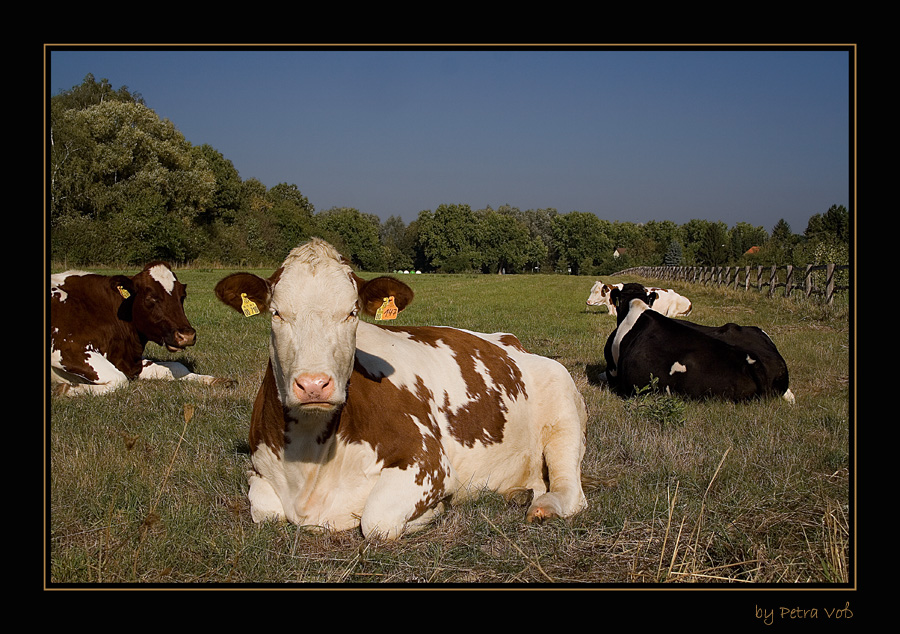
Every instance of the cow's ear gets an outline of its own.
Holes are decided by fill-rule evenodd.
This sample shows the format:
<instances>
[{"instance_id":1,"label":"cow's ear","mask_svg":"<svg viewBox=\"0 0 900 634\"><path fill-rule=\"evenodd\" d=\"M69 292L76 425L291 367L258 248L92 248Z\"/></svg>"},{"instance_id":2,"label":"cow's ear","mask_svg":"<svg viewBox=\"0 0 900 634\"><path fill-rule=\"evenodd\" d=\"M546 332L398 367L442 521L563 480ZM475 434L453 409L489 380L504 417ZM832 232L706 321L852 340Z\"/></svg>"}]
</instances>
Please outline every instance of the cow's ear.
<instances>
[{"instance_id":1,"label":"cow's ear","mask_svg":"<svg viewBox=\"0 0 900 634\"><path fill-rule=\"evenodd\" d=\"M378 308L382 306L385 298L393 296L395 306L401 311L413 301L414 293L410 287L396 278L385 276L366 281L352 273L351 274L357 285L361 306L364 312L372 316L376 315Z\"/></svg>"},{"instance_id":2,"label":"cow's ear","mask_svg":"<svg viewBox=\"0 0 900 634\"><path fill-rule=\"evenodd\" d=\"M618 288L613 287L609 294L609 298L612 305L618 307L619 302L621 293Z\"/></svg>"},{"instance_id":3,"label":"cow's ear","mask_svg":"<svg viewBox=\"0 0 900 634\"><path fill-rule=\"evenodd\" d=\"M655 301L659 298L659 296L657 292L653 291L648 294L648 306L652 306Z\"/></svg>"},{"instance_id":4,"label":"cow's ear","mask_svg":"<svg viewBox=\"0 0 900 634\"><path fill-rule=\"evenodd\" d=\"M249 316L268 310L271 297L271 281L250 273L235 273L224 278L215 286L215 294L221 302L237 311Z\"/></svg>"},{"instance_id":5,"label":"cow's ear","mask_svg":"<svg viewBox=\"0 0 900 634\"><path fill-rule=\"evenodd\" d=\"M132 278L122 275L114 275L109 278L109 283L112 289L126 299L134 296L136 292L136 289Z\"/></svg>"}]
</instances>

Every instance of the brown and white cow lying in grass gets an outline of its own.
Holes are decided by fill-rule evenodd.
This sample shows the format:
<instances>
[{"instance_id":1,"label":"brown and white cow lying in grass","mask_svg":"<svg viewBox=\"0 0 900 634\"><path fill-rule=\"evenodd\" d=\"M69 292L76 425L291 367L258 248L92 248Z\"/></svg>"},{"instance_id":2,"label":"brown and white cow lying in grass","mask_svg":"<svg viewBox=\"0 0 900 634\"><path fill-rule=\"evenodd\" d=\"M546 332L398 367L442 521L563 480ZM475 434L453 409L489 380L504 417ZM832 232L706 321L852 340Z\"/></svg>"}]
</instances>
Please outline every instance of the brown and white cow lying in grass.
<instances>
[{"instance_id":1,"label":"brown and white cow lying in grass","mask_svg":"<svg viewBox=\"0 0 900 634\"><path fill-rule=\"evenodd\" d=\"M692 310L692 304L690 300L671 289L666 289L655 287L647 287L647 291L656 292L656 299L650 308L668 317L681 316L689 316ZM609 300L613 289L623 290L623 283L610 285L598 280L593 286L586 302L588 306L606 306L611 315L617 316L616 306Z\"/></svg>"},{"instance_id":2,"label":"brown and white cow lying in grass","mask_svg":"<svg viewBox=\"0 0 900 634\"><path fill-rule=\"evenodd\" d=\"M73 270L52 275L50 283L50 345L51 379L54 393L61 395L102 394L117 389L133 379L176 379L195 380L210 384L216 383L231 384L230 380L195 374L181 363L146 360L143 356L146 343L152 341L172 351L182 350L196 343L196 333L186 317L183 305L187 287L180 282L167 264L153 261L135 276L116 275L112 277Z\"/></svg>"},{"instance_id":3,"label":"brown and white cow lying in grass","mask_svg":"<svg viewBox=\"0 0 900 634\"><path fill-rule=\"evenodd\" d=\"M491 490L511 497L534 492L525 518L529 521L572 516L587 506L580 482L586 419L583 401L566 369L553 360L527 353L512 334L478 334L447 327L380 326L359 319L360 310L372 315L391 296L400 311L413 299L410 287L390 277L362 280L329 244L316 239L293 250L278 270L267 279L248 273L236 273L221 280L215 291L222 302L248 315L268 311L272 320L269 363L253 408L249 438L253 464L249 495L254 521L280 517L299 525L337 530L360 527L366 537L394 538L425 525L444 504Z\"/></svg>"}]
</instances>

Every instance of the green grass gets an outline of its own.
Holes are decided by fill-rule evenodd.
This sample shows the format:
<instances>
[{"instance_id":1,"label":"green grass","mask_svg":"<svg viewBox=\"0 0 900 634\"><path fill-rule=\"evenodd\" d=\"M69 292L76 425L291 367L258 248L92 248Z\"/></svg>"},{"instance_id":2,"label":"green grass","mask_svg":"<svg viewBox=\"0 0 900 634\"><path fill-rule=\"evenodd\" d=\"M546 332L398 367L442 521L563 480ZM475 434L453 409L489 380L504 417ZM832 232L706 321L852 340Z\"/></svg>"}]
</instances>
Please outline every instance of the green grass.
<instances>
[{"instance_id":1,"label":"green grass","mask_svg":"<svg viewBox=\"0 0 900 634\"><path fill-rule=\"evenodd\" d=\"M615 318L584 304L594 279L568 276L402 276L417 291L414 303L400 315L398 323L451 325L474 330L514 332L531 351L558 359L572 374L589 408L588 445L584 463L590 508L573 519L536 526L523 523L524 511L493 495L449 509L426 530L389 544L364 541L358 531L319 535L286 524L253 524L246 497L248 419L267 358L268 322L264 319L246 319L216 302L211 289L228 271L189 269L177 273L188 286L186 309L199 334L198 344L187 353L171 354L151 343L146 352L155 359L180 359L200 372L236 379L235 388L140 381L107 396L48 400L49 583L58 584L402 584L815 584L848 582L851 519L849 495L851 378L849 309L695 285L678 287L694 301L693 322L757 324L769 333L788 362L796 405L776 400L737 404L717 402L643 403L614 396L592 379L603 369L603 347Z\"/></svg>"}]
</instances>

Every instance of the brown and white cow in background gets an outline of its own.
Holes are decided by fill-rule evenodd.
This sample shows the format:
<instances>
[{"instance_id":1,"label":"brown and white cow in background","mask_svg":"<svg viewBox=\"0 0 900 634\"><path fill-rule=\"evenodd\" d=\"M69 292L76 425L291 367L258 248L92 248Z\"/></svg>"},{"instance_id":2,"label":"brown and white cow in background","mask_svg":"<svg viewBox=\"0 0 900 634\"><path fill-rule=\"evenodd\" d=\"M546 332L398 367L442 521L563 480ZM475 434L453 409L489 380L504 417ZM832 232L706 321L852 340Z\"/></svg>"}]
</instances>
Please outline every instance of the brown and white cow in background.
<instances>
[{"instance_id":1,"label":"brown and white cow in background","mask_svg":"<svg viewBox=\"0 0 900 634\"><path fill-rule=\"evenodd\" d=\"M117 389L133 379L180 379L229 384L228 380L192 373L182 363L153 361L142 358L146 343L152 341L171 351L182 350L196 343L196 333L185 315L183 305L187 287L180 282L167 264L154 261L133 277L122 275L108 276L77 271L71 271L50 275L50 346L51 380L54 393L62 395L101 394Z\"/></svg>"},{"instance_id":2,"label":"brown and white cow in background","mask_svg":"<svg viewBox=\"0 0 900 634\"><path fill-rule=\"evenodd\" d=\"M401 311L412 299L412 290L400 281L386 277L363 281L328 243L314 239L292 251L282 265L268 280L249 273L232 274L219 282L215 292L223 303L250 316L257 311L271 313L270 361L253 407L249 437L252 463L249 495L254 522L278 517L299 525L335 530L360 527L366 537L393 539L425 525L447 503L491 490L513 497L534 492L526 520L573 516L587 506L581 483L581 462L584 451L586 415L583 400L566 369L555 361L525 352L514 335L484 335L447 327L405 327L376 325L358 319L360 309L371 315L390 296Z\"/></svg>"},{"instance_id":3,"label":"brown and white cow in background","mask_svg":"<svg viewBox=\"0 0 900 634\"><path fill-rule=\"evenodd\" d=\"M657 298L650 308L668 317L683 316L689 316L692 310L692 304L690 300L671 289L666 289L655 287L646 287L649 292L656 292ZM611 315L617 316L616 307L610 302L610 295L614 289L622 290L623 283L610 285L598 280L593 286L586 304L590 306L606 306Z\"/></svg>"}]
</instances>

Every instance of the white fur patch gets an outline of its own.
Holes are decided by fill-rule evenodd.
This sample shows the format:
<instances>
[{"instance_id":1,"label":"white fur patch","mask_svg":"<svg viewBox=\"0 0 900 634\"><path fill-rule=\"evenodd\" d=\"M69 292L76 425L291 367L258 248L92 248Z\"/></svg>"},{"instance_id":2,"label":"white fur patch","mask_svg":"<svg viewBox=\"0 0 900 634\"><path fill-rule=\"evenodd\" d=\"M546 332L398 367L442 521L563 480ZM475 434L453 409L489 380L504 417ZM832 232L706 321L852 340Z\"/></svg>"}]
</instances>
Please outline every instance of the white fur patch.
<instances>
[{"instance_id":1,"label":"white fur patch","mask_svg":"<svg viewBox=\"0 0 900 634\"><path fill-rule=\"evenodd\" d=\"M670 372L670 376L676 373L683 373L687 372L687 367L680 363L676 361L671 367Z\"/></svg>"},{"instance_id":2,"label":"white fur patch","mask_svg":"<svg viewBox=\"0 0 900 634\"><path fill-rule=\"evenodd\" d=\"M67 299L68 294L58 287L62 287L69 276L89 275L87 272L79 271L67 271L62 273L52 274L50 278L50 290L51 296L56 296L59 302L63 302Z\"/></svg>"},{"instance_id":3,"label":"white fur patch","mask_svg":"<svg viewBox=\"0 0 900 634\"><path fill-rule=\"evenodd\" d=\"M149 272L152 278L156 281L170 294L173 292L176 277L173 272L167 267L163 265L155 265Z\"/></svg>"},{"instance_id":4,"label":"white fur patch","mask_svg":"<svg viewBox=\"0 0 900 634\"><path fill-rule=\"evenodd\" d=\"M620 325L617 328L615 337L613 341L612 350L613 361L617 366L619 361L619 347L622 340L645 310L651 309L646 303L637 299L631 300L627 315Z\"/></svg>"}]
</instances>

